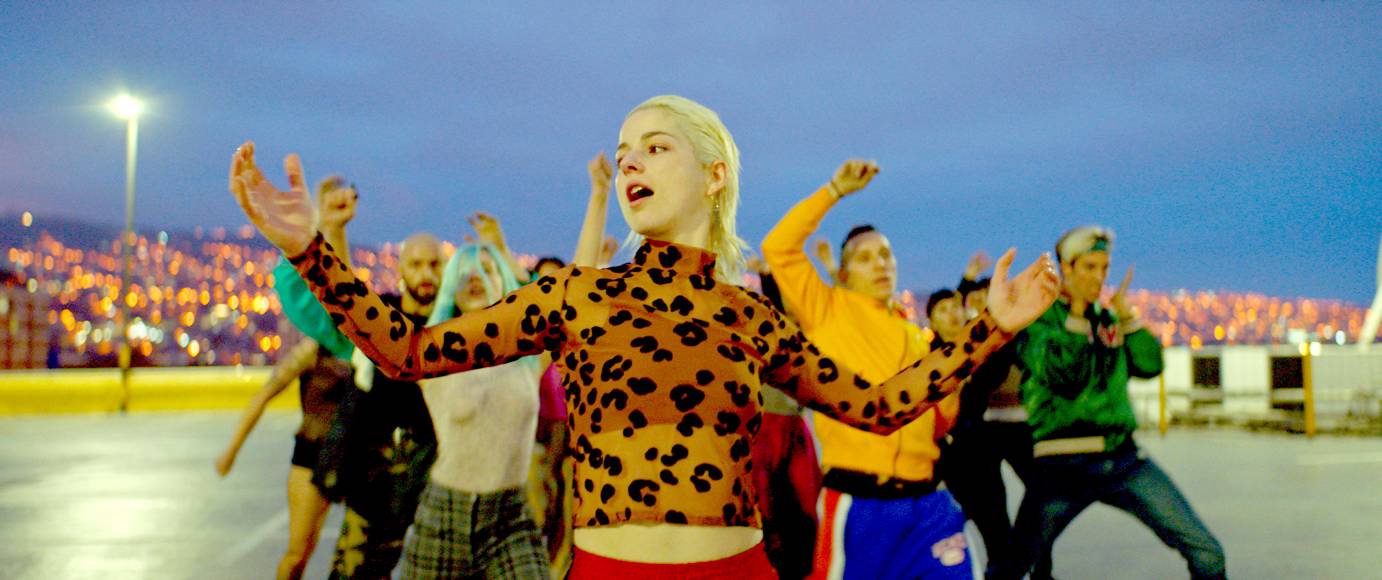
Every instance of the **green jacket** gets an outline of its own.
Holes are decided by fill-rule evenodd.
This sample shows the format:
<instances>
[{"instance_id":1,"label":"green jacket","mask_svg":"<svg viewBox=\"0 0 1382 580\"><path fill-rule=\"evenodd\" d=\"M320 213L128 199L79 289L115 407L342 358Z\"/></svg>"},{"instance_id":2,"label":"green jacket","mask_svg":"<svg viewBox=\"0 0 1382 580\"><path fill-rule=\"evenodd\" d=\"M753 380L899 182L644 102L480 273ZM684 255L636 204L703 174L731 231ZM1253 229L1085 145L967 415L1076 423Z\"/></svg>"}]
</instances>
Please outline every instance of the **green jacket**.
<instances>
[{"instance_id":1,"label":"green jacket","mask_svg":"<svg viewBox=\"0 0 1382 580\"><path fill-rule=\"evenodd\" d=\"M1034 441L1075 437L1104 436L1106 452L1115 449L1126 441L1137 426L1127 390L1129 377L1150 378L1159 375L1163 368L1162 348L1151 332L1136 326L1119 323L1114 312L1097 304L1089 307L1085 319L1070 318L1070 304L1062 298L1016 338L1019 362L1023 370L1022 399L1028 413Z\"/></svg>"},{"instance_id":2,"label":"green jacket","mask_svg":"<svg viewBox=\"0 0 1382 580\"><path fill-rule=\"evenodd\" d=\"M306 336L313 339L339 359L350 360L355 347L345 335L341 333L327 312L292 265L284 257L273 270L274 286L278 294L284 315Z\"/></svg>"}]
</instances>

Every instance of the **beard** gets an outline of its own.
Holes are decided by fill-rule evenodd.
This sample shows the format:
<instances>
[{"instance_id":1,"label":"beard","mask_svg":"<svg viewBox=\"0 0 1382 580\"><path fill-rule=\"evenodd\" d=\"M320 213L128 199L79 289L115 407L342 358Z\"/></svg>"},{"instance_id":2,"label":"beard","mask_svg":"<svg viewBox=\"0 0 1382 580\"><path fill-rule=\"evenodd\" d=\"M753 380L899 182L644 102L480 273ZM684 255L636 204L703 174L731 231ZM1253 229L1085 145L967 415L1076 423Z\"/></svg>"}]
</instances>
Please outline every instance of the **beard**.
<instances>
[{"instance_id":1,"label":"beard","mask_svg":"<svg viewBox=\"0 0 1382 580\"><path fill-rule=\"evenodd\" d=\"M426 306L434 303L437 297L437 293L435 285L431 286L430 290L424 291L420 291L407 284L403 284L403 289L414 301L420 305Z\"/></svg>"}]
</instances>

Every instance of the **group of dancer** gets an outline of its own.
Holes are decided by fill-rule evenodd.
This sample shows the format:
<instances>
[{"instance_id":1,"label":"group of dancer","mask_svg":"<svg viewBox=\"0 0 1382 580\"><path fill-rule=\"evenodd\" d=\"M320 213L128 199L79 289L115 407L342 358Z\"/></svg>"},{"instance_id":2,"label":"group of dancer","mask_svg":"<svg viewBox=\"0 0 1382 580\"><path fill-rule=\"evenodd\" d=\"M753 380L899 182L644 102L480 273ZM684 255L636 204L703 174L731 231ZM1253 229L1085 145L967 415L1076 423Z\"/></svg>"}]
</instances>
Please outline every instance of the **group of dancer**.
<instances>
[{"instance_id":1,"label":"group of dancer","mask_svg":"<svg viewBox=\"0 0 1382 580\"><path fill-rule=\"evenodd\" d=\"M739 150L716 113L683 97L659 96L636 106L623 120L613 167L600 155L590 164L591 196L572 265L547 260L531 275L512 258L496 219L473 215L476 238L446 258L436 238L414 234L400 249L400 296L377 296L351 266L343 227L354 213L355 191L338 178L324 181L315 207L296 155L284 159L290 189L278 190L259 171L250 142L233 155L229 187L250 220L287 257L274 274L285 312L310 340L290 353L252 404L219 467L224 474L267 400L300 374L304 414L289 480L292 536L278 576L300 577L331 499L345 502L347 514L333 565L333 578L387 578L399 562L404 578L761 578L947 578L1049 576L1051 545L1074 516L1097 500L1130 512L1186 557L1193 577L1223 577L1224 552L1170 480L1135 444L1127 380L1161 372L1161 349L1124 301L1128 278L1108 305L1100 301L1114 236L1103 228L1076 228L1020 273L1011 273L1014 249L997 259L991 278L977 281L982 261L972 263L960 290L938 292L927 302L933 340L894 301L898 263L887 237L869 225L852 229L824 278L806 258L807 241L832 207L865 188L880 169L873 162L848 160L814 193L792 208L762 242L761 259L747 260L748 246L737 234ZM604 223L611 183L622 214L634 234L632 262L605 268ZM999 463L1007 459L1027 486L1015 524L1009 523ZM989 556L985 573L963 532L966 518L977 522ZM742 287L749 265L759 274L763 294ZM533 444L539 438L547 444L535 470Z\"/></svg>"}]
</instances>

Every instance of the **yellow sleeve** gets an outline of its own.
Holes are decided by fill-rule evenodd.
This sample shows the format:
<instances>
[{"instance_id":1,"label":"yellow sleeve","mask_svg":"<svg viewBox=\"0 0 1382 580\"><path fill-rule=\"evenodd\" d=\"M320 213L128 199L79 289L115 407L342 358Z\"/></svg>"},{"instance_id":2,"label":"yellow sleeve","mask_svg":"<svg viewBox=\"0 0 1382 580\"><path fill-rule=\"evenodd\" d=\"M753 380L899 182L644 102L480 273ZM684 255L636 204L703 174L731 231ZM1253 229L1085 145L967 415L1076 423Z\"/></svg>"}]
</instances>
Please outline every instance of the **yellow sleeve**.
<instances>
[{"instance_id":1,"label":"yellow sleeve","mask_svg":"<svg viewBox=\"0 0 1382 580\"><path fill-rule=\"evenodd\" d=\"M810 330L824 319L835 289L820 278L805 252L805 245L835 201L827 188L823 187L791 208L765 238L761 248L763 257L778 284L783 300L804 330Z\"/></svg>"}]
</instances>

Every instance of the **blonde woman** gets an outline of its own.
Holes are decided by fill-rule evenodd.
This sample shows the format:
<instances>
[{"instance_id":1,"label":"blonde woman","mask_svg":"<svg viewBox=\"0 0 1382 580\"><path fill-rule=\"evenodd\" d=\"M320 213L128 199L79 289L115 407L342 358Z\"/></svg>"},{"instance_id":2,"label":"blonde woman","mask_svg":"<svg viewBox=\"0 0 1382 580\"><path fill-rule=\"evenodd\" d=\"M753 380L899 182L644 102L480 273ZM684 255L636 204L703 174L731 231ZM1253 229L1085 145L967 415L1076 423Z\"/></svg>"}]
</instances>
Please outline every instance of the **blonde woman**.
<instances>
[{"instance_id":1,"label":"blonde woman","mask_svg":"<svg viewBox=\"0 0 1382 580\"><path fill-rule=\"evenodd\" d=\"M569 267L526 286L488 308L425 329L399 319L340 262L312 227L299 159L291 155L285 160L291 190L277 191L254 164L254 143L245 143L233 157L229 187L253 223L291 259L347 335L387 372L406 377L436 377L551 351L561 363L576 463L575 553L571 579L637 575L646 578L773 577L764 553L751 478L751 444L761 424L760 385L770 383L817 411L878 432L894 431L958 388L979 363L1042 312L1056 297L1056 282L1047 256L1009 281L1012 251L999 261L989 310L969 325L965 344L932 354L882 384L872 384L820 354L799 330L761 297L727 281L739 279L745 245L735 233L740 155L729 133L712 110L680 96L660 96L638 105L624 120L616 153L615 195L630 229L645 238L631 263L608 269Z\"/></svg>"}]
</instances>

